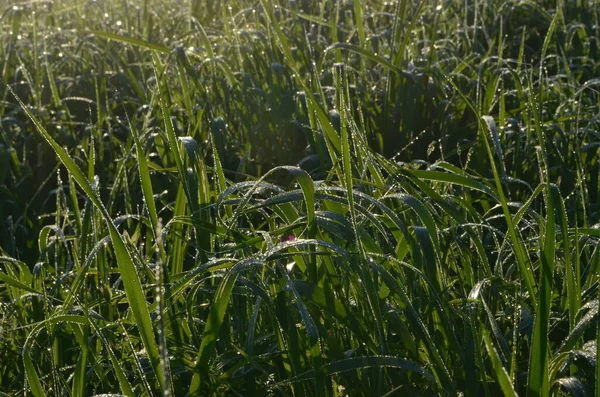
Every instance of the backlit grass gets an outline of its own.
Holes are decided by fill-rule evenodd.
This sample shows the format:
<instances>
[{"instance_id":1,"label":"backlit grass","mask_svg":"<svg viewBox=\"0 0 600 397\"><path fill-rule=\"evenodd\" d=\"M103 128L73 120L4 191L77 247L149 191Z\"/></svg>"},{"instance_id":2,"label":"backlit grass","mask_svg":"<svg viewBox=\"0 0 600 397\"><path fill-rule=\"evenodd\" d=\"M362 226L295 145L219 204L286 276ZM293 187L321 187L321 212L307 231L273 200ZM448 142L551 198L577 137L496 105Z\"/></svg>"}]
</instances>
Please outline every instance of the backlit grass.
<instances>
[{"instance_id":1,"label":"backlit grass","mask_svg":"<svg viewBox=\"0 0 600 397\"><path fill-rule=\"evenodd\" d=\"M314 1L61 1L27 1L3 6L0 25L0 391L8 395L162 395L391 396L600 395L598 349L599 191L599 9L594 1Z\"/></svg>"}]
</instances>

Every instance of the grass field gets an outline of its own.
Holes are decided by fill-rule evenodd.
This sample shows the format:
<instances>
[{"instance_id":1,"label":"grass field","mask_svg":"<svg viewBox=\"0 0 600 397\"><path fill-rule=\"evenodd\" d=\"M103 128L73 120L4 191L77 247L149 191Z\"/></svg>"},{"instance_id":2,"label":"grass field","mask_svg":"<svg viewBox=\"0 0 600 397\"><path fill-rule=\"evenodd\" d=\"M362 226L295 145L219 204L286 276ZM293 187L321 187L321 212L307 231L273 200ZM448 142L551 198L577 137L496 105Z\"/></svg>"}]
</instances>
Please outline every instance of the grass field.
<instances>
[{"instance_id":1,"label":"grass field","mask_svg":"<svg viewBox=\"0 0 600 397\"><path fill-rule=\"evenodd\" d=\"M85 396L98 394L199 396L600 396L599 331L600 218L600 4L593 0L425 0L365 1L269 0L27 0L0 4L0 396Z\"/></svg>"}]
</instances>

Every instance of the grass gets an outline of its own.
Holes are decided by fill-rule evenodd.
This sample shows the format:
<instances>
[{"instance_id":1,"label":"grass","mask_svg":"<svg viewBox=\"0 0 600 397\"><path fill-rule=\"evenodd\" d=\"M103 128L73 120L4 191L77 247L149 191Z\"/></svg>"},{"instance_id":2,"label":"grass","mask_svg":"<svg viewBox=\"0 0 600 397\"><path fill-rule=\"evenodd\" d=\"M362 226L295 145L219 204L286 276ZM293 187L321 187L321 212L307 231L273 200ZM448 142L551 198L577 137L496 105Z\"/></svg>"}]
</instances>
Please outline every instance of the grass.
<instances>
[{"instance_id":1,"label":"grass","mask_svg":"<svg viewBox=\"0 0 600 397\"><path fill-rule=\"evenodd\" d=\"M600 171L598 159L600 37L598 9L593 1L371 1L188 2L63 0L54 2L26 1L0 9L0 223L0 392L7 395L162 395L391 396L600 395L598 304Z\"/></svg>"}]
</instances>

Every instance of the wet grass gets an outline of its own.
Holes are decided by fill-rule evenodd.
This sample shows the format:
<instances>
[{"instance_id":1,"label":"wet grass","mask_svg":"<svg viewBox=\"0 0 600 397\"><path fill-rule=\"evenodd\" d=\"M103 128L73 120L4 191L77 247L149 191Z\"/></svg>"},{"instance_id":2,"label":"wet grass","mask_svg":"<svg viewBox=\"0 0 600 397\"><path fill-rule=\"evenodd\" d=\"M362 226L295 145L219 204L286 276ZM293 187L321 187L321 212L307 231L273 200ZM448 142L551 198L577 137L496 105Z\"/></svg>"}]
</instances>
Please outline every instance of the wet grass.
<instances>
[{"instance_id":1,"label":"wet grass","mask_svg":"<svg viewBox=\"0 0 600 397\"><path fill-rule=\"evenodd\" d=\"M281 1L183 2L62 0L17 3L0 11L0 62L0 391L12 395L273 395L392 396L600 395L598 351L599 177L599 11L593 2L460 1Z\"/></svg>"}]
</instances>

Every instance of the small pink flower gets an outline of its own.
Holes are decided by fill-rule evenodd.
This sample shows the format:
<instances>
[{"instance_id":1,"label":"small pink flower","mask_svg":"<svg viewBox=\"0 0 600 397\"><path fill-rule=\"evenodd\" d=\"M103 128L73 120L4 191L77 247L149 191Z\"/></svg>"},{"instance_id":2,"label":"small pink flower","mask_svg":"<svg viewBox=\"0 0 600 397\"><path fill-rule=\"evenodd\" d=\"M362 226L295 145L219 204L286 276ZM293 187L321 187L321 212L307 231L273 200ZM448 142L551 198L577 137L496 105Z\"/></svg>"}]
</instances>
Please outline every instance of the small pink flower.
<instances>
[{"instance_id":1,"label":"small pink flower","mask_svg":"<svg viewBox=\"0 0 600 397\"><path fill-rule=\"evenodd\" d=\"M296 239L294 235L289 235L286 237L287 236L283 236L280 238L280 242L293 241Z\"/></svg>"}]
</instances>

